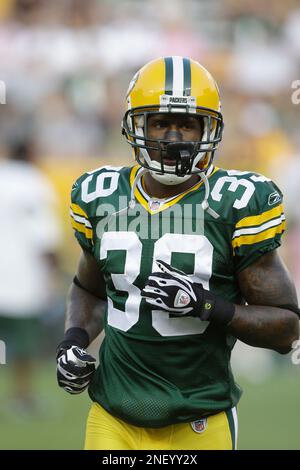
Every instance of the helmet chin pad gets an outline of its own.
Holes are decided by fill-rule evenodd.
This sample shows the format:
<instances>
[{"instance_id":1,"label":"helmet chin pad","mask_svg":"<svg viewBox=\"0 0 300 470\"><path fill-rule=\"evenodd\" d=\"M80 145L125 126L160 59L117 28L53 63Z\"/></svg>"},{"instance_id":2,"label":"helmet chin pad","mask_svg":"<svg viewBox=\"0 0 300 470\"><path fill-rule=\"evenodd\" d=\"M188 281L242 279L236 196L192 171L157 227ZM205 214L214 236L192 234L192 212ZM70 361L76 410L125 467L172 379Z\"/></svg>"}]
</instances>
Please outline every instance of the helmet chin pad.
<instances>
[{"instance_id":1,"label":"helmet chin pad","mask_svg":"<svg viewBox=\"0 0 300 470\"><path fill-rule=\"evenodd\" d=\"M152 160L151 161L151 168L153 168L154 169L149 171L151 175L154 179L162 184L167 185L177 185L182 183L188 180L192 175L188 174L181 176L176 175L175 173L171 173L172 172L174 171L174 166L170 165L164 165L165 170L170 171L170 173L165 173L163 175L161 172L161 166L159 162ZM157 168L157 171L153 170Z\"/></svg>"}]
</instances>

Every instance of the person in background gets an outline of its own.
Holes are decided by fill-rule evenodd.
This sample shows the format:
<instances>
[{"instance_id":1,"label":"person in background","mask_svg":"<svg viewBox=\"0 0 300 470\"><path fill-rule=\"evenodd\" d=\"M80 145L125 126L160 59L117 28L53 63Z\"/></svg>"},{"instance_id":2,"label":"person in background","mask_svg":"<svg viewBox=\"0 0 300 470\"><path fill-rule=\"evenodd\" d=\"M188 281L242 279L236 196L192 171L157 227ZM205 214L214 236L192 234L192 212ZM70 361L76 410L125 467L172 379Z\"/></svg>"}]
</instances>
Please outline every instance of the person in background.
<instances>
[{"instance_id":1,"label":"person in background","mask_svg":"<svg viewBox=\"0 0 300 470\"><path fill-rule=\"evenodd\" d=\"M34 162L35 148L33 141L29 138L23 138L8 145L8 158L0 162L0 202L1 222L0 241L2 249L0 257L0 340L4 341L6 349L6 367L10 369L13 379L13 388L11 400L11 407L15 413L30 414L35 411L36 401L33 392L34 360L40 352L41 316L46 310L53 296L54 280L58 265L57 254L61 237L60 224L55 211L56 195L50 183Z\"/></svg>"}]
</instances>

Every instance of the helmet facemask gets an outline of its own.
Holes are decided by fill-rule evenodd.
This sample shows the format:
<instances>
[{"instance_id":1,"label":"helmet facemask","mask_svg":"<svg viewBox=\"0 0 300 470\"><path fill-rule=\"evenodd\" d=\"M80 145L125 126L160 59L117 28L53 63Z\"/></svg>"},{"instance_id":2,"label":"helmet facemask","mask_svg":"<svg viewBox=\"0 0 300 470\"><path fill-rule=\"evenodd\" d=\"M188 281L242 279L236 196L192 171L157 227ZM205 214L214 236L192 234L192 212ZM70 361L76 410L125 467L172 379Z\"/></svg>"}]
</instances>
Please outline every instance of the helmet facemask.
<instances>
[{"instance_id":1,"label":"helmet facemask","mask_svg":"<svg viewBox=\"0 0 300 470\"><path fill-rule=\"evenodd\" d=\"M154 178L164 184L179 184L190 178L192 174L198 174L207 172L212 163L215 151L222 138L223 124L222 116L220 112L210 109L202 107L194 107L190 110L186 105L182 106L176 104L176 107L169 105L167 109L159 107L148 106L132 108L127 111L123 120L123 132L134 151L135 158L140 165L148 169ZM177 113L175 114L183 113L188 116L199 117L202 123L202 135L201 140L191 141L156 139L149 138L147 134L147 124L149 116L160 113ZM156 151L159 155L159 161L151 159L148 151ZM167 155L168 159L174 159L174 165L167 165L164 161Z\"/></svg>"}]
</instances>

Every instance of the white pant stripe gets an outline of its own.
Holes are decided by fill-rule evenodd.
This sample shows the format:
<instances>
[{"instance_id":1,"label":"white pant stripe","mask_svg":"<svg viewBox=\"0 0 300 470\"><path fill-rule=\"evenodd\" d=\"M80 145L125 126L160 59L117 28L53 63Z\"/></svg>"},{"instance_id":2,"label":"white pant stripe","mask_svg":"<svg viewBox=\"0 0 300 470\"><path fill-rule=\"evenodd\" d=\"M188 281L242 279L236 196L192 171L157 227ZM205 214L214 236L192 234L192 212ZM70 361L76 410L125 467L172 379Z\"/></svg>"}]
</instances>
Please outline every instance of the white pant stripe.
<instances>
[{"instance_id":1,"label":"white pant stripe","mask_svg":"<svg viewBox=\"0 0 300 470\"><path fill-rule=\"evenodd\" d=\"M237 445L238 429L238 420L236 407L234 407L231 409L232 413L234 422L235 434L235 438L234 447L235 451L237 449Z\"/></svg>"}]
</instances>

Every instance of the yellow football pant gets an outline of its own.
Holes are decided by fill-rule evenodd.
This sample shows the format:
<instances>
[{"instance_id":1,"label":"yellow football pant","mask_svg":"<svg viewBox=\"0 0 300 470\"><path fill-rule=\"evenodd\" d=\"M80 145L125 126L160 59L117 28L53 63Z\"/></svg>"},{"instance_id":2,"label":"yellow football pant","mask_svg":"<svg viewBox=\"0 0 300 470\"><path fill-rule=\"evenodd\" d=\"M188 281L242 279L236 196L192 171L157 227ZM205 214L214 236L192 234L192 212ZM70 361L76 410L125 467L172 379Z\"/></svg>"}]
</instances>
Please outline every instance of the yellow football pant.
<instances>
[{"instance_id":1,"label":"yellow football pant","mask_svg":"<svg viewBox=\"0 0 300 470\"><path fill-rule=\"evenodd\" d=\"M226 411L208 417L204 422L194 422L194 430L191 423L186 423L171 425L160 428L142 428L127 423L111 415L102 407L97 403L93 403L88 416L87 423L85 445L85 450L230 450L236 448L237 429L236 408Z\"/></svg>"}]
</instances>

